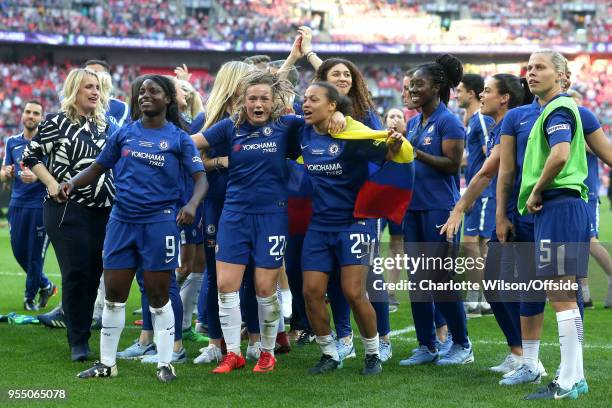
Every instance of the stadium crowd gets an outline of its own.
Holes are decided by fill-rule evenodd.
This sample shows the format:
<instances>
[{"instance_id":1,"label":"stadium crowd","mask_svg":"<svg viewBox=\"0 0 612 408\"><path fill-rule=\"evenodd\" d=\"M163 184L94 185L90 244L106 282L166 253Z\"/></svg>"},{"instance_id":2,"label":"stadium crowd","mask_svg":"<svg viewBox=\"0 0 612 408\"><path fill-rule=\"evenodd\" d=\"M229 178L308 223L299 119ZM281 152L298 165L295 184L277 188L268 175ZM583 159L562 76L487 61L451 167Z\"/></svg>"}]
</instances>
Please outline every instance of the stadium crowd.
<instances>
[{"instance_id":1,"label":"stadium crowd","mask_svg":"<svg viewBox=\"0 0 612 408\"><path fill-rule=\"evenodd\" d=\"M5 138L16 132L20 124L20 108L23 101L33 98L41 99L48 111L55 111L59 105L58 93L67 74L76 64L70 61L65 61L60 65L51 65L43 59L32 57L16 63L0 63L0 148L3 153ZM601 121L604 131L609 135L612 124L612 91L610 85L612 74L612 60L597 60L592 64L581 58L577 65L580 69L574 73L573 87L584 95L585 105L594 112ZM401 92L401 73L410 67L393 65L394 66L361 66L370 90L377 101L381 114L394 106L394 100L382 97L390 92ZM115 98L126 100L131 82L138 76L152 70L131 65L115 65L112 70ZM197 92L204 97L208 94L214 78L206 70L198 70L198 75L194 75L191 82ZM495 65L469 66L470 71L486 76L499 71ZM300 77L299 89L305 89L312 78L313 71L305 71ZM172 69L166 69L169 74Z\"/></svg>"},{"instance_id":2,"label":"stadium crowd","mask_svg":"<svg viewBox=\"0 0 612 408\"><path fill-rule=\"evenodd\" d=\"M320 42L372 42L414 44L495 44L514 43L518 44L542 42L549 44L599 42L609 42L612 29L610 18L610 5L600 0L590 3L596 6L595 14L564 14L560 3L552 0L536 0L529 2L530 17L525 19L523 5L499 0L484 3L471 0L453 2L456 19L448 20L428 11L429 2L421 0L386 1L340 0L327 4L324 10L304 6L297 0L222 0L211 3L211 9L179 9L177 2L133 0L111 0L74 9L63 8L64 2L53 0L36 1L32 0L19 1L10 0L0 3L0 30L18 30L64 34L80 34L156 38L207 38L234 41L292 41L295 28L305 24L316 32Z\"/></svg>"}]
</instances>

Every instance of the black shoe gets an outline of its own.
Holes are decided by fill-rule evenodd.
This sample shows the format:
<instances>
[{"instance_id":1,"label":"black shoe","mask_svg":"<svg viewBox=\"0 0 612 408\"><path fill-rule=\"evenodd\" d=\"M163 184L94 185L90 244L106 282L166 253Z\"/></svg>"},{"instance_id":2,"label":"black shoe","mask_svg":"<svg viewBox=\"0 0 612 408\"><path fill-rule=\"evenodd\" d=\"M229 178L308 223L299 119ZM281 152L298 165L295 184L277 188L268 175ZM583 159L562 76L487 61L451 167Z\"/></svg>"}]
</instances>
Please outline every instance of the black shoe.
<instances>
[{"instance_id":1,"label":"black shoe","mask_svg":"<svg viewBox=\"0 0 612 408\"><path fill-rule=\"evenodd\" d=\"M39 310L39 308L37 304L35 303L33 299L28 299L24 300L24 309L27 311L35 311Z\"/></svg>"},{"instance_id":2,"label":"black shoe","mask_svg":"<svg viewBox=\"0 0 612 408\"><path fill-rule=\"evenodd\" d=\"M37 316L39 322L48 327L53 328L67 328L64 319L64 314L61 305L51 311L47 313Z\"/></svg>"},{"instance_id":3,"label":"black shoe","mask_svg":"<svg viewBox=\"0 0 612 408\"><path fill-rule=\"evenodd\" d=\"M545 387L538 388L536 392L528 395L523 398L526 400L551 399L555 400L560 399L577 399L579 395L575 384L571 389L567 390L562 389L559 384L553 381Z\"/></svg>"},{"instance_id":4,"label":"black shoe","mask_svg":"<svg viewBox=\"0 0 612 408\"><path fill-rule=\"evenodd\" d=\"M378 354L366 354L365 361L365 365L361 372L362 375L376 375L382 373L382 363L380 359Z\"/></svg>"},{"instance_id":5,"label":"black shoe","mask_svg":"<svg viewBox=\"0 0 612 408\"><path fill-rule=\"evenodd\" d=\"M177 379L174 367L170 364L157 368L157 377L160 381L165 383L173 381Z\"/></svg>"},{"instance_id":6,"label":"black shoe","mask_svg":"<svg viewBox=\"0 0 612 408\"><path fill-rule=\"evenodd\" d=\"M307 345L312 343L315 341L316 337L312 331L308 330L303 330L297 338L296 341L296 345L301 346Z\"/></svg>"},{"instance_id":7,"label":"black shoe","mask_svg":"<svg viewBox=\"0 0 612 408\"><path fill-rule=\"evenodd\" d=\"M330 355L323 354L320 359L316 366L309 369L309 374L314 375L323 374L337 369L342 367L342 362L334 360Z\"/></svg>"},{"instance_id":8,"label":"black shoe","mask_svg":"<svg viewBox=\"0 0 612 408\"><path fill-rule=\"evenodd\" d=\"M48 286L45 288L39 290L39 301L38 305L40 309L45 308L48 303L49 299L53 296L57 294L58 290L56 285L51 282L50 282Z\"/></svg>"},{"instance_id":9,"label":"black shoe","mask_svg":"<svg viewBox=\"0 0 612 408\"><path fill-rule=\"evenodd\" d=\"M116 377L118 373L117 366L116 364L111 367L105 365L98 361L96 361L92 367L77 374L77 378L86 379L97 377L103 378L108 377Z\"/></svg>"},{"instance_id":10,"label":"black shoe","mask_svg":"<svg viewBox=\"0 0 612 408\"><path fill-rule=\"evenodd\" d=\"M584 304L584 308L587 309L594 309L594 307L592 299L588 301L585 301Z\"/></svg>"},{"instance_id":11,"label":"black shoe","mask_svg":"<svg viewBox=\"0 0 612 408\"><path fill-rule=\"evenodd\" d=\"M88 360L90 351L88 344L85 344L81 345L76 345L71 347L71 357L72 361L77 361L82 362Z\"/></svg>"}]
</instances>

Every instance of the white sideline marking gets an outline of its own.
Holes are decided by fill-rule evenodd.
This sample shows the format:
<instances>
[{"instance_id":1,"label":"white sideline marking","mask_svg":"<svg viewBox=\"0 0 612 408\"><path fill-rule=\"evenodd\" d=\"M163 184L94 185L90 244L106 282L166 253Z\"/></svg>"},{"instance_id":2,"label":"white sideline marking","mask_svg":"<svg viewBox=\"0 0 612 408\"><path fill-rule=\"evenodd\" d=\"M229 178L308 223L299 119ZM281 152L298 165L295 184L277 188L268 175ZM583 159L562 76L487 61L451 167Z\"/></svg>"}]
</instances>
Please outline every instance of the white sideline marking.
<instances>
[{"instance_id":1,"label":"white sideline marking","mask_svg":"<svg viewBox=\"0 0 612 408\"><path fill-rule=\"evenodd\" d=\"M13 272L0 272L0 276L21 276L26 277L26 273L24 272L19 273ZM46 273L44 274L48 277L58 277L62 276L60 274L52 273Z\"/></svg>"},{"instance_id":2,"label":"white sideline marking","mask_svg":"<svg viewBox=\"0 0 612 408\"><path fill-rule=\"evenodd\" d=\"M389 337L393 337L398 336L403 334L408 333L415 331L415 327L412 325L405 328L397 330L393 330L390 332L389 333Z\"/></svg>"}]
</instances>

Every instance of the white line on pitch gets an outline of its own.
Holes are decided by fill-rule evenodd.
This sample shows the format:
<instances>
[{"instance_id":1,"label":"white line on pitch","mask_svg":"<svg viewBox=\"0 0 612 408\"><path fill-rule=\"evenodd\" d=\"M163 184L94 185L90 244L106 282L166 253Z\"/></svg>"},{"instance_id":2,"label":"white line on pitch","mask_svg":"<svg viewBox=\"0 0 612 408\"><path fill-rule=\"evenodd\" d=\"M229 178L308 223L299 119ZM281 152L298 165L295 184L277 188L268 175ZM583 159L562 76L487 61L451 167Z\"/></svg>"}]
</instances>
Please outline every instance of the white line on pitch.
<instances>
[{"instance_id":1,"label":"white line on pitch","mask_svg":"<svg viewBox=\"0 0 612 408\"><path fill-rule=\"evenodd\" d=\"M0 272L0 276L21 276L25 277L26 276L25 272L17 273L19 272ZM62 275L55 273L45 273L46 276L51 277L59 277Z\"/></svg>"},{"instance_id":2,"label":"white line on pitch","mask_svg":"<svg viewBox=\"0 0 612 408\"><path fill-rule=\"evenodd\" d=\"M412 325L405 328L397 330L392 330L394 331L389 332L389 336L392 337L398 336L403 334L408 333L415 331L415 327Z\"/></svg>"}]
</instances>

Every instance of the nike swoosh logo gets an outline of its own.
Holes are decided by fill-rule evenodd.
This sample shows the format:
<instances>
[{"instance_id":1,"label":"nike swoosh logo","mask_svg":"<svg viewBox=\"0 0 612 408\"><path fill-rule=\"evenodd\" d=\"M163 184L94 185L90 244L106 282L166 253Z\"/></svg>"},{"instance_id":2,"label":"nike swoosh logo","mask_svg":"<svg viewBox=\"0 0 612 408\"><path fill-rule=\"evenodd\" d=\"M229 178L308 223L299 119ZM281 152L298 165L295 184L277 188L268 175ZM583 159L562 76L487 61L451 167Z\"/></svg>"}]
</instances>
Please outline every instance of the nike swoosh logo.
<instances>
[{"instance_id":1,"label":"nike swoosh logo","mask_svg":"<svg viewBox=\"0 0 612 408\"><path fill-rule=\"evenodd\" d=\"M520 122L520 124L521 126L529 122L527 121L523 121L525 122Z\"/></svg>"},{"instance_id":2,"label":"nike swoosh logo","mask_svg":"<svg viewBox=\"0 0 612 408\"><path fill-rule=\"evenodd\" d=\"M165 260L165 262L166 264L171 262L174 258L173 256L172 258L168 259Z\"/></svg>"},{"instance_id":3,"label":"nike swoosh logo","mask_svg":"<svg viewBox=\"0 0 612 408\"><path fill-rule=\"evenodd\" d=\"M474 231L477 229L475 228L467 228L467 231L470 232Z\"/></svg>"},{"instance_id":4,"label":"nike swoosh logo","mask_svg":"<svg viewBox=\"0 0 612 408\"><path fill-rule=\"evenodd\" d=\"M302 150L308 147L310 145L301 145L300 143L300 146Z\"/></svg>"},{"instance_id":5,"label":"nike swoosh logo","mask_svg":"<svg viewBox=\"0 0 612 408\"><path fill-rule=\"evenodd\" d=\"M278 261L282 259L284 257L281 256L279 257L275 257L275 260Z\"/></svg>"},{"instance_id":6,"label":"nike swoosh logo","mask_svg":"<svg viewBox=\"0 0 612 408\"><path fill-rule=\"evenodd\" d=\"M438 229L444 226L444 224L438 225L436 223L436 228Z\"/></svg>"},{"instance_id":7,"label":"nike swoosh logo","mask_svg":"<svg viewBox=\"0 0 612 408\"><path fill-rule=\"evenodd\" d=\"M126 139L126 142L130 142L134 140L133 138L129 139Z\"/></svg>"},{"instance_id":8,"label":"nike swoosh logo","mask_svg":"<svg viewBox=\"0 0 612 408\"><path fill-rule=\"evenodd\" d=\"M359 254L355 257L358 259L360 259L368 255L367 253L363 254Z\"/></svg>"},{"instance_id":9,"label":"nike swoosh logo","mask_svg":"<svg viewBox=\"0 0 612 408\"><path fill-rule=\"evenodd\" d=\"M547 267L551 265L551 263L546 263L548 264L540 265L539 264L539 268L542 269Z\"/></svg>"}]
</instances>

